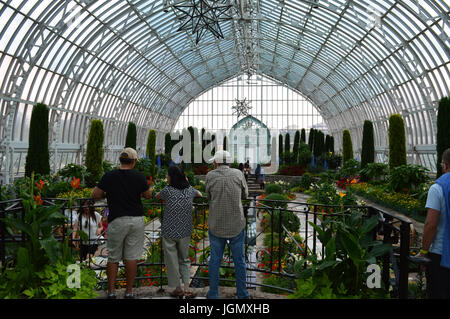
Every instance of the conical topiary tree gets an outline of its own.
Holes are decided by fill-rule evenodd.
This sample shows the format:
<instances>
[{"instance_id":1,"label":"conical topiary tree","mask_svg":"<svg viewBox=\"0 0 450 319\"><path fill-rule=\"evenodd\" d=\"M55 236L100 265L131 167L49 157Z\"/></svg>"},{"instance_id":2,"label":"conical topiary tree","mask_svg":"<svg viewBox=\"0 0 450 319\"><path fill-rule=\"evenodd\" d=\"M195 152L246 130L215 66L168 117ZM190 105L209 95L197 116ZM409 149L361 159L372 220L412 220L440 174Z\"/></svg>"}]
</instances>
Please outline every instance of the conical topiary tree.
<instances>
[{"instance_id":1,"label":"conical topiary tree","mask_svg":"<svg viewBox=\"0 0 450 319\"><path fill-rule=\"evenodd\" d=\"M404 122L403 117L399 114L392 114L389 119L389 127L388 131L389 139L389 169L392 169L398 166L407 164L406 153L406 140Z\"/></svg>"},{"instance_id":2,"label":"conical topiary tree","mask_svg":"<svg viewBox=\"0 0 450 319\"><path fill-rule=\"evenodd\" d=\"M171 161L171 154L172 146L173 146L171 137L170 132L169 132L165 134L164 151L165 155L166 165L169 165Z\"/></svg>"},{"instance_id":3,"label":"conical topiary tree","mask_svg":"<svg viewBox=\"0 0 450 319\"><path fill-rule=\"evenodd\" d=\"M87 143L85 164L86 168L89 173L86 179L86 183L88 187L93 187L100 179L102 175L103 171L103 149L104 133L103 124L101 120L96 120L92 120Z\"/></svg>"},{"instance_id":4,"label":"conical topiary tree","mask_svg":"<svg viewBox=\"0 0 450 319\"><path fill-rule=\"evenodd\" d=\"M308 145L311 151L313 151L314 140L315 134L315 129L311 128L309 134L308 141Z\"/></svg>"},{"instance_id":5,"label":"conical topiary tree","mask_svg":"<svg viewBox=\"0 0 450 319\"><path fill-rule=\"evenodd\" d=\"M146 157L147 155L151 162L151 163L156 164L156 131L154 130L150 130L148 136L147 140L146 153Z\"/></svg>"},{"instance_id":6,"label":"conical topiary tree","mask_svg":"<svg viewBox=\"0 0 450 319\"><path fill-rule=\"evenodd\" d=\"M306 143L306 133L304 127L301 131L300 143L301 142Z\"/></svg>"},{"instance_id":7,"label":"conical topiary tree","mask_svg":"<svg viewBox=\"0 0 450 319\"><path fill-rule=\"evenodd\" d=\"M366 167L368 163L373 163L375 159L374 136L373 125L371 121L367 120L364 122L363 131L362 143L361 158L361 167L362 169Z\"/></svg>"},{"instance_id":8,"label":"conical topiary tree","mask_svg":"<svg viewBox=\"0 0 450 319\"><path fill-rule=\"evenodd\" d=\"M438 108L437 121L436 152L437 150L437 167L436 165L437 173L437 177L440 177L442 174L442 169L441 165L443 152L450 147L450 97L445 97L440 100Z\"/></svg>"},{"instance_id":9,"label":"conical topiary tree","mask_svg":"<svg viewBox=\"0 0 450 319\"><path fill-rule=\"evenodd\" d=\"M318 130L316 130L314 134L315 134L314 138L313 153L316 159L320 157L323 154L324 150L324 134L322 131Z\"/></svg>"},{"instance_id":10,"label":"conical topiary tree","mask_svg":"<svg viewBox=\"0 0 450 319\"><path fill-rule=\"evenodd\" d=\"M294 155L293 158L295 164L298 160L298 155L300 143L300 131L297 130L295 133L294 140L293 149L293 153Z\"/></svg>"},{"instance_id":11,"label":"conical topiary tree","mask_svg":"<svg viewBox=\"0 0 450 319\"><path fill-rule=\"evenodd\" d=\"M288 133L287 132L285 136L284 147L284 159L286 164L291 164L289 163L290 157L289 159L290 147L290 134Z\"/></svg>"},{"instance_id":12,"label":"conical topiary tree","mask_svg":"<svg viewBox=\"0 0 450 319\"><path fill-rule=\"evenodd\" d=\"M130 147L136 150L137 131L136 126L133 122L129 122L127 130L126 140L125 143L125 147Z\"/></svg>"},{"instance_id":13,"label":"conical topiary tree","mask_svg":"<svg viewBox=\"0 0 450 319\"><path fill-rule=\"evenodd\" d=\"M283 138L282 134L279 134L278 149L279 147L279 156L280 160L284 162L282 158L282 155L284 151L283 144Z\"/></svg>"},{"instance_id":14,"label":"conical topiary tree","mask_svg":"<svg viewBox=\"0 0 450 319\"><path fill-rule=\"evenodd\" d=\"M25 166L25 176L30 177L32 172L44 175L50 173L49 154L48 137L49 127L48 123L49 109L44 103L38 103L33 108L31 116L29 131L29 143Z\"/></svg>"},{"instance_id":15,"label":"conical topiary tree","mask_svg":"<svg viewBox=\"0 0 450 319\"><path fill-rule=\"evenodd\" d=\"M344 130L343 133L343 163L351 159L353 159L354 155L353 154L353 149L351 136L349 130Z\"/></svg>"}]
</instances>

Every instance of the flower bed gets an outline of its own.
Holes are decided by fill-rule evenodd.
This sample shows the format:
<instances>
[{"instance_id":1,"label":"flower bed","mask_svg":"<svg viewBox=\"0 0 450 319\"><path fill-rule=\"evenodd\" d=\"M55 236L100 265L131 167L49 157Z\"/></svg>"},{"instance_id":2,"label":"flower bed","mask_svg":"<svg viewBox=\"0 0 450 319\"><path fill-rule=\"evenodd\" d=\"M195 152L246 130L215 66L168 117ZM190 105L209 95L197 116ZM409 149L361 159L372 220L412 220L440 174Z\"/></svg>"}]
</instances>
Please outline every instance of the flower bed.
<instances>
[{"instance_id":1,"label":"flower bed","mask_svg":"<svg viewBox=\"0 0 450 319\"><path fill-rule=\"evenodd\" d=\"M420 222L424 222L426 218L425 198L419 199L414 197L408 192L397 192L391 191L387 186L377 185L366 183L351 184L351 190L355 192L358 196L364 197L374 202L402 213Z\"/></svg>"}]
</instances>

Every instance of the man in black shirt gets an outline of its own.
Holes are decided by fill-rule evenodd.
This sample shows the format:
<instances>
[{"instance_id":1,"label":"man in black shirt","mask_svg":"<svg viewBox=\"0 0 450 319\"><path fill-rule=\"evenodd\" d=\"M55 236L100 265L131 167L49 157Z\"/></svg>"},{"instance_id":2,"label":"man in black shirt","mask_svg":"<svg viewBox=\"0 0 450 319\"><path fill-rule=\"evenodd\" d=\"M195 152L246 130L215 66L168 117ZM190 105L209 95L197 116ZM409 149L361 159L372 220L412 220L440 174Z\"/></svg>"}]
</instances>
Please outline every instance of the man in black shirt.
<instances>
[{"instance_id":1,"label":"man in black shirt","mask_svg":"<svg viewBox=\"0 0 450 319\"><path fill-rule=\"evenodd\" d=\"M117 170L113 170L103 175L98 185L94 188L92 196L96 199L100 199L106 197L109 209L107 234L108 234L107 248L108 252L107 272L108 282L108 298L112 299L116 298L115 291L115 285L118 269L119 261L124 259L126 271L126 278L127 284L126 289L125 298L133 298L132 289L137 270L137 261L142 256L142 252L144 241L144 233L145 221L143 215L143 206L140 197L151 198L151 191L144 175L138 171L133 169L137 160L137 152L131 148L125 148L121 153L119 158L121 167Z\"/></svg>"}]
</instances>

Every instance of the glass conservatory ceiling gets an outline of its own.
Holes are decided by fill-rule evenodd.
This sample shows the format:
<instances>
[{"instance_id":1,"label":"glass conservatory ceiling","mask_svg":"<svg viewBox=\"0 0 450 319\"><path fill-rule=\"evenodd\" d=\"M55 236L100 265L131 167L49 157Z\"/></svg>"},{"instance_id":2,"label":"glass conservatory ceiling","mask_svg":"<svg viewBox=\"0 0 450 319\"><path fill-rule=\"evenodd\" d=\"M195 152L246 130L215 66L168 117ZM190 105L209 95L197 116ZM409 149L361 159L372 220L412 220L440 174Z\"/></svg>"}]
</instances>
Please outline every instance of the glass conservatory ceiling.
<instances>
[{"instance_id":1,"label":"glass conservatory ceiling","mask_svg":"<svg viewBox=\"0 0 450 319\"><path fill-rule=\"evenodd\" d=\"M200 0L52 1L1 1L0 18L0 52L2 128L0 141L16 139L14 125L24 125L13 119L20 103L28 104L43 101L54 109L53 121L58 122L65 112L85 114L115 123L135 122L138 126L167 131L171 129L188 103L207 90L240 74L248 75L259 74L272 78L301 93L315 104L333 134L339 135L342 129L360 130L365 119L373 120L376 126L384 126L390 113L403 113L412 132L408 137L414 145L433 144L437 101L449 93L449 2L442 0L367 1L323 0L220 0L208 2L233 5L227 12L233 19L219 22L223 38L217 38L210 32L205 32L199 42L190 30L178 31L184 14L174 6Z\"/></svg>"}]
</instances>

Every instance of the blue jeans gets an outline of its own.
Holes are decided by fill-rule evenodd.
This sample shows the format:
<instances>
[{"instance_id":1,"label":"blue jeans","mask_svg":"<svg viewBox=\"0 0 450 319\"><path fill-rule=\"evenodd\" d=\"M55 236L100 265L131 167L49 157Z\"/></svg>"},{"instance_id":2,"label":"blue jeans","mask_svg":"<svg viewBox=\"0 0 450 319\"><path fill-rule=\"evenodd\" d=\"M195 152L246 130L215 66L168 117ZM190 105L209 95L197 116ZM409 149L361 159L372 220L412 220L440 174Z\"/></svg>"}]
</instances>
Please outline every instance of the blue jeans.
<instances>
[{"instance_id":1,"label":"blue jeans","mask_svg":"<svg viewBox=\"0 0 450 319\"><path fill-rule=\"evenodd\" d=\"M246 286L246 265L244 251L245 230L241 230L243 231L235 237L231 238L222 238L212 235L210 231L209 232L211 253L209 263L209 291L207 295L209 299L218 299L219 275L219 269L222 262L225 246L228 239L233 260L235 271L237 294L238 299L248 299L249 295Z\"/></svg>"}]
</instances>

